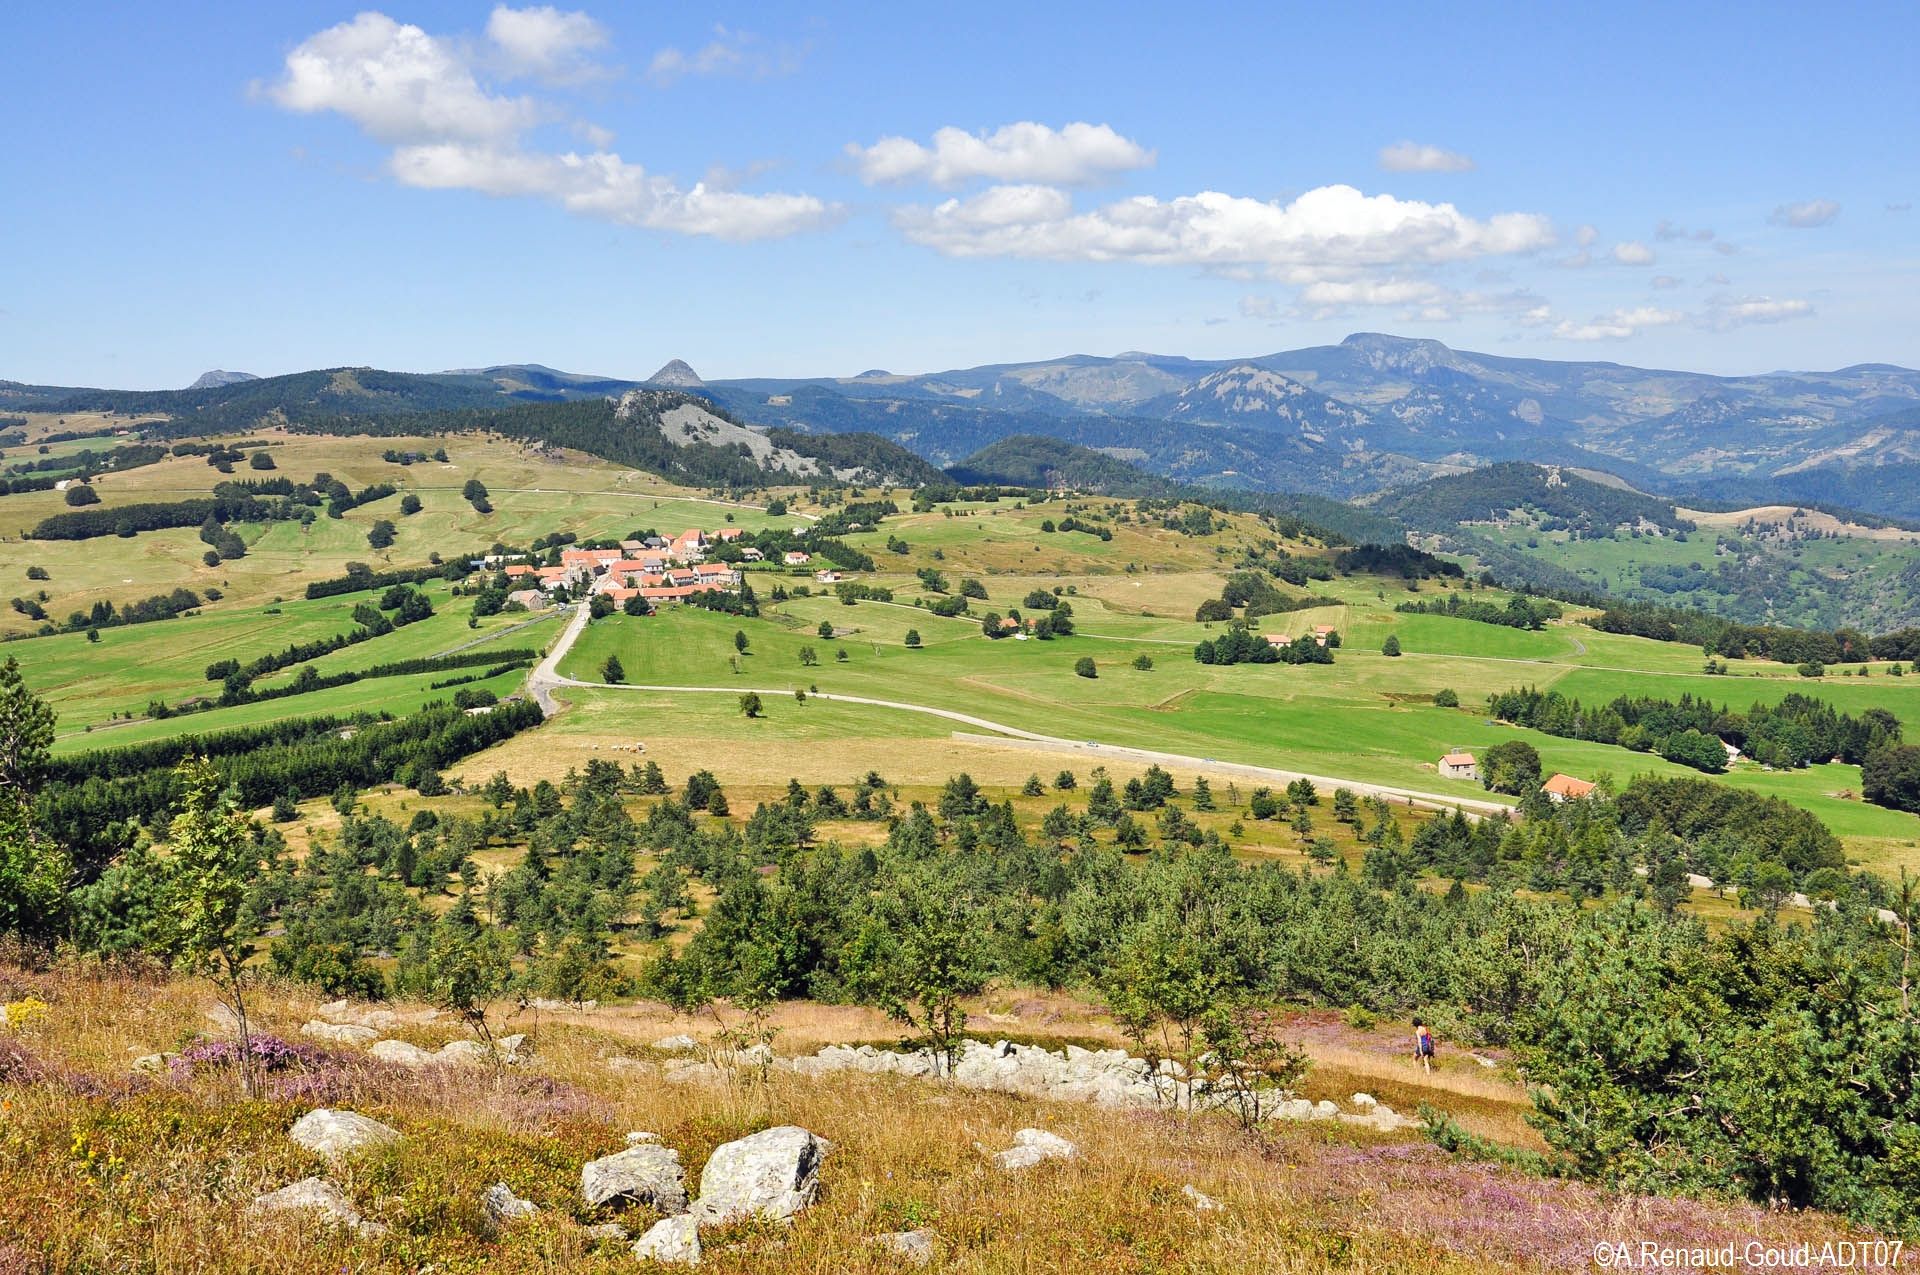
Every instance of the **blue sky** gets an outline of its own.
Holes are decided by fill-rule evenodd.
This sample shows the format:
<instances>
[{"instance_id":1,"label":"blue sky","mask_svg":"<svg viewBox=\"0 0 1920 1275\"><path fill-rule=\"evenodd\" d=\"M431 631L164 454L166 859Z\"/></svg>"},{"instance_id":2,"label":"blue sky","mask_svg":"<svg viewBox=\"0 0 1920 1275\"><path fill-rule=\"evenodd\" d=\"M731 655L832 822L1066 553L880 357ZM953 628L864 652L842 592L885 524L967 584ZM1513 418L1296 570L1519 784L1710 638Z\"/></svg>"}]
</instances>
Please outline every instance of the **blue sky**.
<instances>
[{"instance_id":1,"label":"blue sky","mask_svg":"<svg viewBox=\"0 0 1920 1275\"><path fill-rule=\"evenodd\" d=\"M0 40L13 54L0 122L0 377L44 383L171 387L215 366L267 374L348 363L421 371L519 360L632 378L680 356L708 377L906 371L1129 349L1228 358L1387 330L1492 352L1747 372L1879 361L1919 364L1920 225L1911 6L1616 6L1591 18L1535 5L1201 6L968 5L963 20L911 17L911 6L530 6L198 3L4 7Z\"/></svg>"}]
</instances>

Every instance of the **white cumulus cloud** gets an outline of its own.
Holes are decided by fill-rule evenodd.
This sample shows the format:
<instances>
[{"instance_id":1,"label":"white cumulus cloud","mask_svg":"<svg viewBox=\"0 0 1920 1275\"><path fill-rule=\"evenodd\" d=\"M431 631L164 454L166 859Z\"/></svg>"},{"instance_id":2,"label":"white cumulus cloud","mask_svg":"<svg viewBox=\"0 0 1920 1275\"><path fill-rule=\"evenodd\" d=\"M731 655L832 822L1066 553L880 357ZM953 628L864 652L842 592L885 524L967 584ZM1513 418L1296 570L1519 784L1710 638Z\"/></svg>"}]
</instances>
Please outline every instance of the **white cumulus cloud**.
<instances>
[{"instance_id":1,"label":"white cumulus cloud","mask_svg":"<svg viewBox=\"0 0 1920 1275\"><path fill-rule=\"evenodd\" d=\"M604 26L584 12L565 12L549 5L515 9L501 3L492 10L486 28L487 37L496 46L509 70L518 73L559 80L576 78L589 70L589 56L608 42Z\"/></svg>"},{"instance_id":2,"label":"white cumulus cloud","mask_svg":"<svg viewBox=\"0 0 1920 1275\"><path fill-rule=\"evenodd\" d=\"M990 132L970 133L954 126L936 130L929 145L902 136L884 136L869 147L850 142L845 149L862 180L870 185L921 181L948 188L978 179L1004 183L1087 184L1122 172L1151 166L1155 153L1104 124L1073 122L1056 129L1035 121L1011 123Z\"/></svg>"},{"instance_id":3,"label":"white cumulus cloud","mask_svg":"<svg viewBox=\"0 0 1920 1275\"><path fill-rule=\"evenodd\" d=\"M571 213L652 229L738 240L780 237L831 221L838 211L813 195L747 194L701 182L685 188L669 176L651 173L608 149L612 134L584 121L570 121L592 148L588 153L547 151L528 144L527 135L539 123L567 121L567 113L547 102L491 92L480 80L480 62L506 60L509 73L564 78L579 71L583 55L603 43L604 34L588 16L545 7L515 10L503 5L493 10L487 32L496 52L466 49L461 44L371 11L311 36L287 55L282 77L264 90L269 98L291 112L342 114L375 139L392 146L386 169L401 184L426 189L464 189L499 197L531 197L549 200Z\"/></svg>"},{"instance_id":4,"label":"white cumulus cloud","mask_svg":"<svg viewBox=\"0 0 1920 1275\"><path fill-rule=\"evenodd\" d=\"M1297 283L1343 278L1382 268L1430 266L1493 255L1531 253L1555 241L1550 221L1535 214L1504 213L1478 220L1447 203L1435 204L1364 193L1349 186L1335 184L1308 191L1289 202L1265 201L1210 191L1165 200L1144 195L1077 212L1066 192L1043 186L998 187L931 206L912 205L896 211L895 222L909 240L953 257L1006 257L1192 266L1241 273L1256 271Z\"/></svg>"},{"instance_id":5,"label":"white cumulus cloud","mask_svg":"<svg viewBox=\"0 0 1920 1275\"><path fill-rule=\"evenodd\" d=\"M1840 214L1841 206L1831 199L1814 199L1806 201L1783 204L1775 208L1769 219L1772 224L1795 228L1818 228L1830 223Z\"/></svg>"},{"instance_id":6,"label":"white cumulus cloud","mask_svg":"<svg viewBox=\"0 0 1920 1275\"><path fill-rule=\"evenodd\" d=\"M1635 266L1644 266L1652 264L1656 258L1653 250L1644 243L1637 241L1625 241L1615 245L1611 251L1612 259L1621 264Z\"/></svg>"},{"instance_id":7,"label":"white cumulus cloud","mask_svg":"<svg viewBox=\"0 0 1920 1275\"><path fill-rule=\"evenodd\" d=\"M1465 154L1434 145L1403 140L1381 148L1378 154L1379 167L1390 172L1466 172L1475 168L1474 160Z\"/></svg>"},{"instance_id":8,"label":"white cumulus cloud","mask_svg":"<svg viewBox=\"0 0 1920 1275\"><path fill-rule=\"evenodd\" d=\"M1803 299L1756 296L1737 298L1723 296L1712 298L1702 319L1705 325L1719 331L1748 325L1774 323L1810 316L1815 312L1811 303Z\"/></svg>"},{"instance_id":9,"label":"white cumulus cloud","mask_svg":"<svg viewBox=\"0 0 1920 1275\"><path fill-rule=\"evenodd\" d=\"M1646 328L1683 323L1687 317L1683 312L1651 306L1618 309L1606 315L1584 322L1561 320L1552 327L1553 335L1559 339L1585 342L1607 340L1626 340Z\"/></svg>"},{"instance_id":10,"label":"white cumulus cloud","mask_svg":"<svg viewBox=\"0 0 1920 1275\"><path fill-rule=\"evenodd\" d=\"M376 12L367 12L308 38L287 55L283 75L267 92L282 108L301 113L335 112L351 119L370 135L388 143L430 138L497 139L515 135L535 123L543 113L531 99L497 96L486 91L452 43Z\"/></svg>"}]
</instances>

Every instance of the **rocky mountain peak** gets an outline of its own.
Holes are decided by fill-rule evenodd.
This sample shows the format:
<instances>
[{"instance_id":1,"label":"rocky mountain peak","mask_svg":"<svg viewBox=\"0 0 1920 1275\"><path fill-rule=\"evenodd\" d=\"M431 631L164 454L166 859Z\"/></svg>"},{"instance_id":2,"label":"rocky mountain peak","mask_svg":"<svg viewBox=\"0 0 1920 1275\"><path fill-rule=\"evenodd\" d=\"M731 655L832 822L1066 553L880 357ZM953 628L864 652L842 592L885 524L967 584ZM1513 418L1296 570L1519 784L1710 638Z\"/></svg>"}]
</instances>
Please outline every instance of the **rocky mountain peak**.
<instances>
[{"instance_id":1,"label":"rocky mountain peak","mask_svg":"<svg viewBox=\"0 0 1920 1275\"><path fill-rule=\"evenodd\" d=\"M648 378L648 382L652 384L686 388L700 387L705 384L696 372L684 361L676 358L669 361Z\"/></svg>"}]
</instances>

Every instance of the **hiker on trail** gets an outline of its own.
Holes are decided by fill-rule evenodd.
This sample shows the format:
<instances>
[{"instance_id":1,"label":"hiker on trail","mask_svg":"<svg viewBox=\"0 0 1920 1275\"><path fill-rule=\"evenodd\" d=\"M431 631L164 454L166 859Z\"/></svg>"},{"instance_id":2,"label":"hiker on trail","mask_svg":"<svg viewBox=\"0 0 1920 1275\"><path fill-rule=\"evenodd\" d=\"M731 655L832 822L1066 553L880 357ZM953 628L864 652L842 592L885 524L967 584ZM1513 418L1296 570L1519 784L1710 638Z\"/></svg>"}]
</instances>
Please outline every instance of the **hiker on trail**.
<instances>
[{"instance_id":1,"label":"hiker on trail","mask_svg":"<svg viewBox=\"0 0 1920 1275\"><path fill-rule=\"evenodd\" d=\"M1415 1054L1425 1070L1431 1072L1434 1053L1434 1044L1432 1034L1422 1019L1417 1018L1412 1021L1415 1029L1414 1042Z\"/></svg>"}]
</instances>

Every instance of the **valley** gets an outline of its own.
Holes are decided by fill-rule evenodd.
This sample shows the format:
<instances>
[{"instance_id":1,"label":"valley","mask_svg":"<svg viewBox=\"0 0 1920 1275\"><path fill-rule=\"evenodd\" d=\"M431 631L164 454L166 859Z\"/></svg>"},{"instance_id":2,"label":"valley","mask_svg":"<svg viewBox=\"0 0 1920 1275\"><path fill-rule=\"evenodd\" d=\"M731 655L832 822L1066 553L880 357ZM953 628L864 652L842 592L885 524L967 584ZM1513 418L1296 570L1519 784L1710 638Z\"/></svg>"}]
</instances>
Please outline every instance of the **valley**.
<instances>
[{"instance_id":1,"label":"valley","mask_svg":"<svg viewBox=\"0 0 1920 1275\"><path fill-rule=\"evenodd\" d=\"M722 1099L702 1120L747 1130L779 1111L844 1132L880 1081L806 1078L820 1046L877 1045L885 1069L920 1049L986 1052L994 1033L1062 1052L1111 1043L1197 1074L1225 1051L1259 1098L1246 1135L1264 1146L1416 1148L1453 1174L1479 1157L1516 1184L1581 1144L1528 1087L1573 1065L1551 1042L1597 981L1657 967L1646 944L1733 961L1754 935L1826 933L1870 953L1920 861L1920 822L1887 765L1920 730L1920 661L1901 575L1917 537L1893 521L1799 509L1698 510L1591 471L1510 463L1428 480L1353 506L1319 495L1204 488L1051 437L1010 435L944 473L882 439L843 434L819 452L666 390L620 389L620 399L196 432L104 414L78 439L58 415L30 416L0 467L33 480L0 498L0 560L21 591L6 617L0 719L47 714L29 826L69 874L40 914L74 950L129 958L174 943L163 921L195 819L233 830L239 964L227 982L265 1006L255 1024L304 1078L362 1066L354 1041L307 1058L296 1038L341 1036L357 996L404 1006L428 1028L378 1043L383 1059L480 1051L510 1030L541 1042L495 1085L564 1085L603 1120L609 1073L662 1074ZM577 1265L607 1260L610 1229L528 1165L513 1170ZM1386 1022L1418 1010L1470 1053L1431 1074L1401 1058ZM1433 1218L1389 1228L1381 1250L1434 1233L1459 1261L1514 1262L1511 1234L1462 1239ZM419 1132L444 1119L396 1073L371 1073L354 1092ZM395 1220L435 1252L513 1250L484 1226ZM0 980L69 1005L111 989L0 966ZM47 1048L97 1070L94 1037L34 1029ZM199 1070L169 1063L168 1102L199 1111ZM1074 1127L1096 1149L1132 1116L1094 1108ZM929 1190L948 1226L966 1214L949 1168ZM115 1048L170 1052L150 1013ZM646 1047L649 1033L695 1041L691 1065ZM1181 998L1203 986L1206 1022L1180 1034ZM645 1207L618 1214L622 1247L656 1219ZM1523 966L1501 953L1539 943L1557 956ZM1715 585L1663 591L1651 583L1712 572ZM157 992L170 1015L192 991L176 980ZM1039 1102L989 1089L970 1103ZM646 1108L677 1144L694 1135Z\"/></svg>"}]
</instances>

